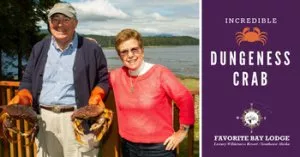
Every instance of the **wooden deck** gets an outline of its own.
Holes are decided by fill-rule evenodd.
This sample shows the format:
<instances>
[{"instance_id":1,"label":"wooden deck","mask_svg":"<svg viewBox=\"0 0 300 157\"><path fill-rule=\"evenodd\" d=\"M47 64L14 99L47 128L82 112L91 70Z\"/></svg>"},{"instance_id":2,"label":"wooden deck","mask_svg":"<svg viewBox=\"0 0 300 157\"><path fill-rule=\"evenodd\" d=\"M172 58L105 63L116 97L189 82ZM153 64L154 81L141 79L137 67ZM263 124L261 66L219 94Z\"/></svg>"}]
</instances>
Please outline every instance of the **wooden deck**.
<instances>
[{"instance_id":1,"label":"wooden deck","mask_svg":"<svg viewBox=\"0 0 300 157\"><path fill-rule=\"evenodd\" d=\"M110 92L110 95L105 103L107 107L114 111L115 115L110 130L103 140L101 150L102 157L120 157L120 139L118 133L117 117L116 113L114 97L112 92ZM36 157L36 148L35 144L28 146L24 146L29 143L29 139L21 137L19 134L17 137L18 142L14 144L9 143L1 139L0 144L0 157ZM0 105L6 105L11 98L15 95L19 86L19 82L7 81L0 81ZM187 140L188 140L188 144L186 152L188 152L187 157L194 157L194 128L192 125L189 130ZM176 131L179 127L179 115L178 108L173 104L173 114L174 128ZM17 127L23 131L28 129L28 125L26 121L18 120L16 123ZM191 91L195 100L195 96L199 95L199 91ZM178 157L180 152L179 146L176 152Z\"/></svg>"}]
</instances>

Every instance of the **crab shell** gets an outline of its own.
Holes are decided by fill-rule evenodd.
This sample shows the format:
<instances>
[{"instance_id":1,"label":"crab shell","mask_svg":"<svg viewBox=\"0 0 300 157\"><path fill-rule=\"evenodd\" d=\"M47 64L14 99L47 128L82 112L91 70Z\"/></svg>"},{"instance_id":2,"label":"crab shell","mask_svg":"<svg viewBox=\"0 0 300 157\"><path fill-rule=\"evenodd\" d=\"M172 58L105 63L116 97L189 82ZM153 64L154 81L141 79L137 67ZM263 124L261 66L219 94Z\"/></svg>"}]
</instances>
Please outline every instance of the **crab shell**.
<instances>
[{"instance_id":1,"label":"crab shell","mask_svg":"<svg viewBox=\"0 0 300 157\"><path fill-rule=\"evenodd\" d=\"M1 112L0 123L1 124L0 129L1 133L4 138L5 139L12 143L17 142L17 140L13 140L13 136L10 135L9 130L13 133L19 134L25 137L30 137L30 141L28 145L32 144L34 141L34 139L38 132L39 127L38 126L38 120L37 115L34 110L30 106L18 105L10 105L8 106L2 106L0 107L4 110ZM26 120L31 128L30 130L24 132L16 127L15 122L15 120Z\"/></svg>"},{"instance_id":2,"label":"crab shell","mask_svg":"<svg viewBox=\"0 0 300 157\"><path fill-rule=\"evenodd\" d=\"M102 139L103 135L107 132L111 124L113 117L113 113L112 111L100 106L96 105L88 105L86 106L81 108L75 111L72 115L71 119L72 119L74 131L76 139L80 144L84 145L87 143L84 143L81 139L84 134L84 131L83 122L88 120L92 122L92 124L90 128L89 127L89 131L93 132L94 136L94 142L98 142Z\"/></svg>"}]
</instances>

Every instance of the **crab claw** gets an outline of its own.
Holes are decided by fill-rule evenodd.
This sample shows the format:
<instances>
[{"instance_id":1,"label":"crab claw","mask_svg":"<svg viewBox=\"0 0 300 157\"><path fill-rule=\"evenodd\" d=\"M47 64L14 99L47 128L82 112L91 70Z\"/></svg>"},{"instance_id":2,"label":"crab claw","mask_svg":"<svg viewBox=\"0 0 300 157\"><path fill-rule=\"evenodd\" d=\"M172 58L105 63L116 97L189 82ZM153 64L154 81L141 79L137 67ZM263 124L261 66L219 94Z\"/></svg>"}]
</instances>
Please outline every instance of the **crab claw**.
<instances>
[{"instance_id":1,"label":"crab claw","mask_svg":"<svg viewBox=\"0 0 300 157\"><path fill-rule=\"evenodd\" d=\"M21 133L21 135L27 137L33 134L37 131L38 128L36 127L34 127L29 130L23 133Z\"/></svg>"},{"instance_id":2,"label":"crab claw","mask_svg":"<svg viewBox=\"0 0 300 157\"><path fill-rule=\"evenodd\" d=\"M104 109L104 111L100 118L98 119L102 121L103 118L104 120L103 124L99 127L98 128L97 130L100 130L100 131L96 131L95 135L97 136L94 137L94 141L100 141L103 137L103 136L107 131L111 125L113 117L113 113L112 111L108 109ZM102 126L102 129L101 130L99 128Z\"/></svg>"},{"instance_id":3,"label":"crab claw","mask_svg":"<svg viewBox=\"0 0 300 157\"><path fill-rule=\"evenodd\" d=\"M11 127L11 121L10 119L6 117L6 118L3 122L2 127L3 125L3 133L5 138L11 143L16 143L17 141L18 140L14 140L13 136L8 132L11 131L14 133L18 133L20 132L14 129L8 127ZM14 126L13 128L15 128Z\"/></svg>"},{"instance_id":4,"label":"crab claw","mask_svg":"<svg viewBox=\"0 0 300 157\"><path fill-rule=\"evenodd\" d=\"M34 137L36 136L38 129L38 125L37 123L38 121L36 113L32 110L32 108L28 106L18 105L10 105L3 107L4 111L1 115L0 120L0 121L2 128L0 126L0 131L3 132L3 137L11 143L14 143L18 141L18 139L14 138L13 134L18 134L22 136L27 137L31 136L30 139L30 143L26 145L31 145L34 141ZM22 130L18 129L15 123L16 120L25 120L33 127L30 130L23 133Z\"/></svg>"},{"instance_id":5,"label":"crab claw","mask_svg":"<svg viewBox=\"0 0 300 157\"><path fill-rule=\"evenodd\" d=\"M90 131L93 131L99 129L105 122L105 118L104 117L100 117L96 122L97 123L92 124L91 128L90 126Z\"/></svg>"},{"instance_id":6,"label":"crab claw","mask_svg":"<svg viewBox=\"0 0 300 157\"><path fill-rule=\"evenodd\" d=\"M83 120L78 119L74 118L72 118L73 124L72 123L74 130L75 138L79 143L84 145L85 143L81 140L81 136L84 135L83 128L81 124Z\"/></svg>"},{"instance_id":7,"label":"crab claw","mask_svg":"<svg viewBox=\"0 0 300 157\"><path fill-rule=\"evenodd\" d=\"M28 146L34 143L34 139L36 136L39 129L38 125L37 125L35 126L31 129L25 132L26 133L21 133L21 135L27 138L28 136L30 138L29 143L24 146Z\"/></svg>"},{"instance_id":8,"label":"crab claw","mask_svg":"<svg viewBox=\"0 0 300 157\"><path fill-rule=\"evenodd\" d=\"M86 145L86 143L81 140L81 135L75 132L75 139L82 145Z\"/></svg>"},{"instance_id":9,"label":"crab claw","mask_svg":"<svg viewBox=\"0 0 300 157\"><path fill-rule=\"evenodd\" d=\"M10 131L16 134L22 133L21 132L14 124L13 126L13 121L8 114L5 114L5 116L6 116L4 121L3 122L3 128L5 128L5 131Z\"/></svg>"},{"instance_id":10,"label":"crab claw","mask_svg":"<svg viewBox=\"0 0 300 157\"><path fill-rule=\"evenodd\" d=\"M30 145L34 143L35 137L36 137L39 130L39 129L38 125L36 128L35 126L32 130L33 134L32 132L31 137L29 144L27 145Z\"/></svg>"},{"instance_id":11,"label":"crab claw","mask_svg":"<svg viewBox=\"0 0 300 157\"><path fill-rule=\"evenodd\" d=\"M250 29L250 27L245 27L242 31L242 33L247 33Z\"/></svg>"},{"instance_id":12,"label":"crab claw","mask_svg":"<svg viewBox=\"0 0 300 157\"><path fill-rule=\"evenodd\" d=\"M258 27L254 27L253 30L255 32L258 34L262 33L261 32L259 28Z\"/></svg>"},{"instance_id":13,"label":"crab claw","mask_svg":"<svg viewBox=\"0 0 300 157\"><path fill-rule=\"evenodd\" d=\"M73 127L75 131L81 135L84 135L83 128L81 124L83 120L78 119L74 119L73 123Z\"/></svg>"},{"instance_id":14,"label":"crab claw","mask_svg":"<svg viewBox=\"0 0 300 157\"><path fill-rule=\"evenodd\" d=\"M17 127L13 127L11 128L7 128L7 130L12 132L16 134L22 134L22 133Z\"/></svg>"},{"instance_id":15,"label":"crab claw","mask_svg":"<svg viewBox=\"0 0 300 157\"><path fill-rule=\"evenodd\" d=\"M81 138L85 136L84 132L83 121L88 121L92 122L92 124L88 131L92 132L94 134L94 138L92 139L96 142L99 142L105 133L108 129L111 123L113 116L113 112L107 109L106 110L104 106L94 105L88 105L77 110L73 113L71 118L72 120L75 136L76 140L81 144L85 144L82 140Z\"/></svg>"},{"instance_id":16,"label":"crab claw","mask_svg":"<svg viewBox=\"0 0 300 157\"><path fill-rule=\"evenodd\" d=\"M11 143L16 143L17 141L13 139L13 138L10 134L8 130L4 129L2 130L5 132L3 132L5 139L6 139Z\"/></svg>"},{"instance_id":17,"label":"crab claw","mask_svg":"<svg viewBox=\"0 0 300 157\"><path fill-rule=\"evenodd\" d=\"M4 138L3 129L3 123L5 116L4 111L3 113L2 108L0 108L0 138Z\"/></svg>"}]
</instances>

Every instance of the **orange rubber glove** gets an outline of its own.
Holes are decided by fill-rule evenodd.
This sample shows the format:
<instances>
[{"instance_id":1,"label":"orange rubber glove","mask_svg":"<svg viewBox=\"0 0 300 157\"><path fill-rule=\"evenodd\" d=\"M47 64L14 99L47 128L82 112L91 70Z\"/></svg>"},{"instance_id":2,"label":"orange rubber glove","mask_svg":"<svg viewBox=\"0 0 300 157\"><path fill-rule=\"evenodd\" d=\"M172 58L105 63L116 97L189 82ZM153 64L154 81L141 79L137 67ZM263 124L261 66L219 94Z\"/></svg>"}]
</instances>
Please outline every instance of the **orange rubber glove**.
<instances>
[{"instance_id":1,"label":"orange rubber glove","mask_svg":"<svg viewBox=\"0 0 300 157\"><path fill-rule=\"evenodd\" d=\"M105 92L101 87L97 86L92 90L91 95L92 96L90 96L88 104L91 105L99 105L101 107L105 108L105 105L102 100L103 100L104 96L105 96Z\"/></svg>"},{"instance_id":2,"label":"orange rubber glove","mask_svg":"<svg viewBox=\"0 0 300 157\"><path fill-rule=\"evenodd\" d=\"M8 104L9 105L15 104L26 105L30 106L32 103L32 99L33 99L31 94L29 90L25 89L21 89L13 98Z\"/></svg>"}]
</instances>

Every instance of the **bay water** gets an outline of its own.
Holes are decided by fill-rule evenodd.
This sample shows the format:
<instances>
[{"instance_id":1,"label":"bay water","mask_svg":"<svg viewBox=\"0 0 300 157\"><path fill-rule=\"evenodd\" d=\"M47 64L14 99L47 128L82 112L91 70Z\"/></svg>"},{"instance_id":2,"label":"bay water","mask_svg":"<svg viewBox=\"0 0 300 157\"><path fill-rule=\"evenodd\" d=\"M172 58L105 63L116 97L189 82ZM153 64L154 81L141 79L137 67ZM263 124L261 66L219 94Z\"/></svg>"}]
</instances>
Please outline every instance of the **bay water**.
<instances>
[{"instance_id":1,"label":"bay water","mask_svg":"<svg viewBox=\"0 0 300 157\"><path fill-rule=\"evenodd\" d=\"M145 61L150 63L159 64L163 65L167 67L174 73L181 76L192 77L199 78L199 46L160 46L156 47L144 47L145 57ZM107 59L108 66L109 70L111 70L122 66L122 63L114 48L103 48L104 53ZM8 74L15 76L17 75L17 67L16 69L17 60L15 57L11 58L4 55L2 57L2 65L4 65L1 70L7 75ZM23 64L26 65L26 61L24 59ZM9 63L10 64L4 64Z\"/></svg>"},{"instance_id":2,"label":"bay water","mask_svg":"<svg viewBox=\"0 0 300 157\"><path fill-rule=\"evenodd\" d=\"M163 65L167 67L173 72L177 75L192 77L199 78L199 46L160 46L158 47L145 47L144 49L145 57L145 61L149 62L150 63L159 64ZM103 50L105 55L107 59L109 69L114 69L123 65L119 58L115 49L108 49L104 48Z\"/></svg>"}]
</instances>

